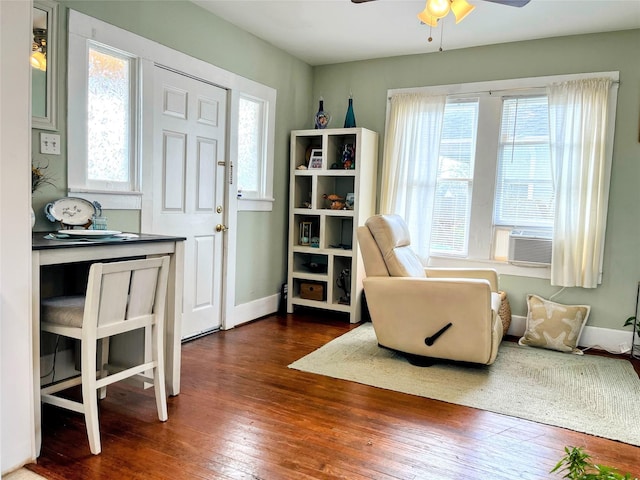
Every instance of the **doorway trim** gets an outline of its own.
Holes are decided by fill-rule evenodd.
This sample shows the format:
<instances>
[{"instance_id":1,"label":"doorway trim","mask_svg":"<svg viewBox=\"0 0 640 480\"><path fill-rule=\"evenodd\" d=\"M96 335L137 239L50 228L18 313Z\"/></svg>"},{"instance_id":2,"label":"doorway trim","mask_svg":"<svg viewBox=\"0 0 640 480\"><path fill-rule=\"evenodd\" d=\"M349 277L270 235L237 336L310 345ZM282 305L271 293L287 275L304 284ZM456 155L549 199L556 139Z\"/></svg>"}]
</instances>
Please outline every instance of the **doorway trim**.
<instances>
[{"instance_id":1,"label":"doorway trim","mask_svg":"<svg viewBox=\"0 0 640 480\"><path fill-rule=\"evenodd\" d=\"M139 58L139 66L141 73L140 118L142 127L140 131L142 194L140 221L140 231L151 221L150 203L152 199L147 187L151 184L153 164L153 109L144 107L153 106L154 68L156 64L161 65L228 90L226 149L224 207L226 211L225 222L229 229L223 244L223 248L221 329L229 329L235 327L238 322L235 304L236 247L237 243L238 211L237 189L234 172L234 163L238 156L237 137L237 126L239 115L239 98L241 92L265 92L265 98L275 98L275 89L261 84L176 50L76 11L69 9L69 22L77 25L75 31L85 38L106 44L133 54ZM275 104L270 107L275 111Z\"/></svg>"}]
</instances>

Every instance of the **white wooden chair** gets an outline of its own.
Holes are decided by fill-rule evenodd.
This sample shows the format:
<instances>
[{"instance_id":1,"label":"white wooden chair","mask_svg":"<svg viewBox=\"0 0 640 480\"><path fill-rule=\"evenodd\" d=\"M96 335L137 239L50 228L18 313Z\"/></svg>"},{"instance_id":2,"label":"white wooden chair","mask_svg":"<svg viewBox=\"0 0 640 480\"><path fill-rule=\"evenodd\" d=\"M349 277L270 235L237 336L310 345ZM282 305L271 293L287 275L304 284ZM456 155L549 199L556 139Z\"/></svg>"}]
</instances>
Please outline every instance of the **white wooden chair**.
<instances>
[{"instance_id":1,"label":"white wooden chair","mask_svg":"<svg viewBox=\"0 0 640 480\"><path fill-rule=\"evenodd\" d=\"M49 298L42 301L41 330L80 340L81 344L81 375L40 389L42 402L68 409L84 414L91 453L98 455L101 451L98 414L98 388L102 399L106 394L106 386L115 382L132 377L154 385L157 410L160 421L166 421L168 417L165 391L164 352L163 344L166 295L169 263L168 257L106 263L95 263L91 265L87 285L86 296L69 296ZM109 347L109 337L141 328L150 329L151 343L150 356L142 352L142 363L134 366L120 367L108 365ZM76 402L53 394L78 384L82 384L82 402ZM101 342L100 364L97 365L97 341Z\"/></svg>"}]
</instances>

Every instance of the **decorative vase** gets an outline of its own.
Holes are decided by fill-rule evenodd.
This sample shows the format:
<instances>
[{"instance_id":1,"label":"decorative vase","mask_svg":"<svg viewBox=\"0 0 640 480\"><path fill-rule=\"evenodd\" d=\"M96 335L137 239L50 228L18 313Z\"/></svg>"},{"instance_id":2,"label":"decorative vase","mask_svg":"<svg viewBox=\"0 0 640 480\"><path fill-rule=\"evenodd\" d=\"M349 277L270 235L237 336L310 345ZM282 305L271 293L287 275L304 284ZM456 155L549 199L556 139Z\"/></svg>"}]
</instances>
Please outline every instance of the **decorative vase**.
<instances>
[{"instance_id":1,"label":"decorative vase","mask_svg":"<svg viewBox=\"0 0 640 480\"><path fill-rule=\"evenodd\" d=\"M320 97L319 102L319 106L318 111L315 115L314 120L316 130L317 129L323 129L327 127L329 123L331 118L328 112L324 111L324 106L323 97Z\"/></svg>"},{"instance_id":2,"label":"decorative vase","mask_svg":"<svg viewBox=\"0 0 640 480\"><path fill-rule=\"evenodd\" d=\"M348 106L345 118L344 124L344 128L351 128L356 127L356 123L355 116L353 108L353 101L352 96L350 96L348 102Z\"/></svg>"},{"instance_id":3,"label":"decorative vase","mask_svg":"<svg viewBox=\"0 0 640 480\"><path fill-rule=\"evenodd\" d=\"M36 218L35 213L32 206L31 208L30 206L31 227L33 230L34 224L35 226Z\"/></svg>"}]
</instances>

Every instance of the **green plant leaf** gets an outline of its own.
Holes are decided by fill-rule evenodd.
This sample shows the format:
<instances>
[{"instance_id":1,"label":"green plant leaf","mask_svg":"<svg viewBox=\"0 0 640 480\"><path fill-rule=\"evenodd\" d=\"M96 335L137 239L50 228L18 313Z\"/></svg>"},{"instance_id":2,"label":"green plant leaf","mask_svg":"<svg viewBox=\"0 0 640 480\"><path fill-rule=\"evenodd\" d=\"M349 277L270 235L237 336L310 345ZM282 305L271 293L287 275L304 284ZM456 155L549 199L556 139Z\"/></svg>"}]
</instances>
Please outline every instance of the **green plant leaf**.
<instances>
[{"instance_id":1,"label":"green plant leaf","mask_svg":"<svg viewBox=\"0 0 640 480\"><path fill-rule=\"evenodd\" d=\"M623 475L616 469L612 467L595 464L590 463L590 455L585 452L581 447L565 447L565 454L549 473L564 473L563 478L571 480L639 480L632 478L631 474L627 473Z\"/></svg>"}]
</instances>

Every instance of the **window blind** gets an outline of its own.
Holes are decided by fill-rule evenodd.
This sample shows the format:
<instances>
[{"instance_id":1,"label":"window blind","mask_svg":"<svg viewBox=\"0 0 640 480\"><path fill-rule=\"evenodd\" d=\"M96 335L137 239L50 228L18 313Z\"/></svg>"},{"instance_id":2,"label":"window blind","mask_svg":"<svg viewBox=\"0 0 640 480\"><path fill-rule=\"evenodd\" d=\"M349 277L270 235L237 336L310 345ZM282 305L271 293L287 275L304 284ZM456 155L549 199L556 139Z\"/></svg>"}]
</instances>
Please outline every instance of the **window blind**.
<instances>
[{"instance_id":1,"label":"window blind","mask_svg":"<svg viewBox=\"0 0 640 480\"><path fill-rule=\"evenodd\" d=\"M554 193L550 157L548 104L546 95L541 96L504 98L503 103L498 156L498 163L494 215L494 225L499 226L513 226L552 229L554 214Z\"/></svg>"},{"instance_id":2,"label":"window blind","mask_svg":"<svg viewBox=\"0 0 640 480\"><path fill-rule=\"evenodd\" d=\"M478 111L478 99L466 99L457 101L451 101L446 104L444 114L437 175L434 209L432 219L431 254L466 255L468 247L468 233L470 218L470 206L472 190Z\"/></svg>"}]
</instances>

